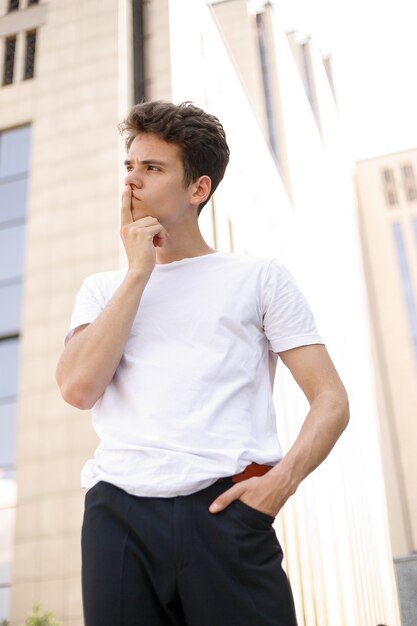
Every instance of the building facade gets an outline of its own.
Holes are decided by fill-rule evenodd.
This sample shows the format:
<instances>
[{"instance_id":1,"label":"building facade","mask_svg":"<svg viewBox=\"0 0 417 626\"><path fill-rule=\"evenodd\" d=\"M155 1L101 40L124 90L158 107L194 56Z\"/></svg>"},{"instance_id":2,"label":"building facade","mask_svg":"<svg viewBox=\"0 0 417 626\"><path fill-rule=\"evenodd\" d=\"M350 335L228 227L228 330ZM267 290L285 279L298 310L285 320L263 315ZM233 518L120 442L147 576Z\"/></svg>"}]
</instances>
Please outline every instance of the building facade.
<instances>
[{"instance_id":1,"label":"building facade","mask_svg":"<svg viewBox=\"0 0 417 626\"><path fill-rule=\"evenodd\" d=\"M0 169L2 268L0 288L10 307L1 313L0 356L8 376L0 390L1 442L5 432L9 443L0 447L1 600L0 617L20 625L37 600L67 626L82 626L80 540L84 493L80 490L78 474L98 443L88 414L64 404L54 379L76 291L85 275L121 267L126 260L118 234L125 148L116 128L132 104L141 99L191 100L218 116L225 126L232 158L226 177L199 220L207 242L221 250L281 259L295 276L312 306L319 330L349 391L352 423L324 464L306 481L277 518L276 527L285 552L285 566L292 583L300 622L310 626L400 625L387 518L368 318L352 176L353 164L344 149L329 62L316 51L312 42L285 33L271 5L253 11L245 0L232 0L211 6L200 0L89 0L51 0L46 3L1 1L0 8L1 67L0 110ZM308 404L284 367L279 365L275 382L277 425L284 447L291 445L306 414Z\"/></svg>"},{"instance_id":2,"label":"building facade","mask_svg":"<svg viewBox=\"0 0 417 626\"><path fill-rule=\"evenodd\" d=\"M361 160L357 165L357 181L363 249L372 319L373 348L377 376L382 448L392 546L395 559L403 609L408 616L403 623L413 624L417 610L417 498L414 478L417 472L416 447L417 385L417 149Z\"/></svg>"}]
</instances>

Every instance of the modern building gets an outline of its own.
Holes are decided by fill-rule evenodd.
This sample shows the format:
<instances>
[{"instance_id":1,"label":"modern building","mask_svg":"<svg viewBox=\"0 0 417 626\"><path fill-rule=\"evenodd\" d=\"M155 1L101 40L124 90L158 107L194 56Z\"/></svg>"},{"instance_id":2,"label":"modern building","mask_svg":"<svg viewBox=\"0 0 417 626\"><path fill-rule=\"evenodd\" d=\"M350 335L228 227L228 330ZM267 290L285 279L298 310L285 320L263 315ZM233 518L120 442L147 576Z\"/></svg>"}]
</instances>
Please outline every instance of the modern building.
<instances>
[{"instance_id":1,"label":"modern building","mask_svg":"<svg viewBox=\"0 0 417 626\"><path fill-rule=\"evenodd\" d=\"M126 262L118 234L124 148L116 128L132 104L141 99L191 100L215 114L224 122L232 157L224 182L201 214L201 227L208 242L221 250L281 259L295 276L315 312L316 322L349 392L351 408L351 424L324 464L307 479L277 518L276 528L285 552L285 565L293 587L298 615L304 626L400 626L388 525L378 426L379 422L364 278L352 178L354 165L346 151L337 111L330 59L323 59L311 41L286 34L271 4L254 8L244 0L230 0L210 6L202 0L53 0L42 2L1 0L0 10L0 300L0 366L3 373L0 382L0 617L20 625L36 601L68 626L81 626L80 537L84 494L80 491L79 472L97 444L89 414L65 405L55 384L55 371L76 293L85 275L122 266ZM308 404L282 364L278 364L274 387L278 429L285 448L291 445L307 412Z\"/></svg>"},{"instance_id":2,"label":"modern building","mask_svg":"<svg viewBox=\"0 0 417 626\"><path fill-rule=\"evenodd\" d=\"M395 559L403 610L409 617L404 616L404 624L414 624L417 611L417 497L415 479L417 472L416 444L417 392L417 148L360 161L357 165L357 182L363 250L372 320L373 352L377 375L379 412L381 428L383 460L392 546Z\"/></svg>"}]
</instances>

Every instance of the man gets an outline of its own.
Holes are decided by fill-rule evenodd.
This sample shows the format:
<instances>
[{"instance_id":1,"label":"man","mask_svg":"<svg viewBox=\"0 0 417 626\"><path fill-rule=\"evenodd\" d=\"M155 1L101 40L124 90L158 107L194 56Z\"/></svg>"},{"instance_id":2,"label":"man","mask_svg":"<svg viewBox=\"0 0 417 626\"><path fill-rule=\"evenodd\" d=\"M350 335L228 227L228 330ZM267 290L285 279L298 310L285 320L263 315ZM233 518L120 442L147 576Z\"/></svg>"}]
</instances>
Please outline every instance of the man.
<instances>
[{"instance_id":1,"label":"man","mask_svg":"<svg viewBox=\"0 0 417 626\"><path fill-rule=\"evenodd\" d=\"M135 105L122 125L127 148L125 189L122 196L121 235L129 263L124 270L96 274L85 279L78 294L65 347L57 369L57 378L64 400L81 409L93 408L93 424L101 441L94 458L84 465L81 485L87 489L82 535L82 586L86 626L295 626L296 620L290 586L281 565L282 553L272 525L276 515L304 478L326 458L349 420L346 392L318 333L308 305L288 272L278 261L218 252L206 244L198 227L198 215L223 177L230 156L222 126L215 117L188 103L149 102ZM277 437L272 399L272 379L278 353L309 400L310 409L297 440L283 458Z\"/></svg>"}]
</instances>

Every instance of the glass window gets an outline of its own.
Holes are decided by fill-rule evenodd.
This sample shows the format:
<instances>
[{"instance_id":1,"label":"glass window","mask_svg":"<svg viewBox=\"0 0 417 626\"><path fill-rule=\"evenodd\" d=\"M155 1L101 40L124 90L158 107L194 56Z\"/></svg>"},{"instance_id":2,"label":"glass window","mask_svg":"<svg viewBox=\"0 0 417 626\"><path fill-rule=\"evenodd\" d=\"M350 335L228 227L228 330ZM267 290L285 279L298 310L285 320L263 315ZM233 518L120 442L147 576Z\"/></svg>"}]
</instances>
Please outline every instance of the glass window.
<instances>
[{"instance_id":1,"label":"glass window","mask_svg":"<svg viewBox=\"0 0 417 626\"><path fill-rule=\"evenodd\" d=\"M269 139L272 151L276 157L279 166L281 166L281 160L280 147L278 143L278 135L275 118L274 104L272 95L271 74L271 70L267 47L268 45L265 22L263 13L256 14L256 22L259 52L261 64L261 69L265 102L267 117Z\"/></svg>"},{"instance_id":2,"label":"glass window","mask_svg":"<svg viewBox=\"0 0 417 626\"><path fill-rule=\"evenodd\" d=\"M11 562L13 541L15 514L15 507L0 509L0 584L10 583L11 573Z\"/></svg>"},{"instance_id":3,"label":"glass window","mask_svg":"<svg viewBox=\"0 0 417 626\"><path fill-rule=\"evenodd\" d=\"M26 45L25 62L25 66L24 79L28 79L33 78L34 74L35 63L36 41L36 31L26 32Z\"/></svg>"},{"instance_id":4,"label":"glass window","mask_svg":"<svg viewBox=\"0 0 417 626\"><path fill-rule=\"evenodd\" d=\"M14 466L16 461L16 450L17 402L8 402L4 404L0 403L0 430L1 434L0 443L0 467L10 466Z\"/></svg>"},{"instance_id":5,"label":"glass window","mask_svg":"<svg viewBox=\"0 0 417 626\"><path fill-rule=\"evenodd\" d=\"M30 126L26 126L3 132L0 136L0 179L18 174L28 173L29 169L30 143Z\"/></svg>"},{"instance_id":6,"label":"glass window","mask_svg":"<svg viewBox=\"0 0 417 626\"><path fill-rule=\"evenodd\" d=\"M0 588L0 625L2 620L6 620L9 618L10 610L10 587L8 586L6 587Z\"/></svg>"},{"instance_id":7,"label":"glass window","mask_svg":"<svg viewBox=\"0 0 417 626\"><path fill-rule=\"evenodd\" d=\"M23 223L0 229L0 281L20 278L23 274L24 264L25 240L25 224Z\"/></svg>"},{"instance_id":8,"label":"glass window","mask_svg":"<svg viewBox=\"0 0 417 626\"><path fill-rule=\"evenodd\" d=\"M409 179L414 180L414 173L413 168L411 164L406 164L401 167L404 178L405 179Z\"/></svg>"},{"instance_id":9,"label":"glass window","mask_svg":"<svg viewBox=\"0 0 417 626\"><path fill-rule=\"evenodd\" d=\"M19 349L19 338L13 338L11 339L4 339L0 341L0 370L2 374L0 377L0 400L13 399L17 396L18 386Z\"/></svg>"},{"instance_id":10,"label":"glass window","mask_svg":"<svg viewBox=\"0 0 417 626\"><path fill-rule=\"evenodd\" d=\"M2 223L20 218L24 218L26 214L27 196L28 180L26 176L23 178L6 182L0 182L0 228Z\"/></svg>"},{"instance_id":11,"label":"glass window","mask_svg":"<svg viewBox=\"0 0 417 626\"><path fill-rule=\"evenodd\" d=\"M384 180L389 183L394 182L394 178L392 169L384 169L383 172Z\"/></svg>"},{"instance_id":12,"label":"glass window","mask_svg":"<svg viewBox=\"0 0 417 626\"><path fill-rule=\"evenodd\" d=\"M19 8L19 0L9 0L8 7L8 11L10 12Z\"/></svg>"},{"instance_id":13,"label":"glass window","mask_svg":"<svg viewBox=\"0 0 417 626\"><path fill-rule=\"evenodd\" d=\"M9 471L0 468L0 622L9 618L10 612L10 598L11 568L16 510L17 490L15 471Z\"/></svg>"},{"instance_id":14,"label":"glass window","mask_svg":"<svg viewBox=\"0 0 417 626\"><path fill-rule=\"evenodd\" d=\"M412 164L404 164L401 168L403 179L403 183L406 197L408 202L414 202L417 198L417 189L414 171Z\"/></svg>"},{"instance_id":15,"label":"glass window","mask_svg":"<svg viewBox=\"0 0 417 626\"><path fill-rule=\"evenodd\" d=\"M11 37L7 37L5 43L4 54L5 54L4 58L3 81L3 85L7 85L13 83L14 69L14 65L16 45L16 35Z\"/></svg>"},{"instance_id":16,"label":"glass window","mask_svg":"<svg viewBox=\"0 0 417 626\"><path fill-rule=\"evenodd\" d=\"M15 507L17 503L17 492L16 471L3 468L0 468L0 509Z\"/></svg>"},{"instance_id":17,"label":"glass window","mask_svg":"<svg viewBox=\"0 0 417 626\"><path fill-rule=\"evenodd\" d=\"M0 283L0 302L2 303L0 309L0 337L19 333L21 325L21 306L23 286L22 282L20 281L15 283L2 285Z\"/></svg>"},{"instance_id":18,"label":"glass window","mask_svg":"<svg viewBox=\"0 0 417 626\"><path fill-rule=\"evenodd\" d=\"M415 358L417 366L417 311L414 293L411 273L408 260L401 223L392 223L393 233L397 251L397 256L400 270L402 287L409 323L411 334L412 347L414 351Z\"/></svg>"},{"instance_id":19,"label":"glass window","mask_svg":"<svg viewBox=\"0 0 417 626\"><path fill-rule=\"evenodd\" d=\"M394 206L398 205L398 197L396 187L396 183L393 170L391 169L384 169L382 172L383 185L384 195L385 193L386 204L390 206Z\"/></svg>"}]
</instances>

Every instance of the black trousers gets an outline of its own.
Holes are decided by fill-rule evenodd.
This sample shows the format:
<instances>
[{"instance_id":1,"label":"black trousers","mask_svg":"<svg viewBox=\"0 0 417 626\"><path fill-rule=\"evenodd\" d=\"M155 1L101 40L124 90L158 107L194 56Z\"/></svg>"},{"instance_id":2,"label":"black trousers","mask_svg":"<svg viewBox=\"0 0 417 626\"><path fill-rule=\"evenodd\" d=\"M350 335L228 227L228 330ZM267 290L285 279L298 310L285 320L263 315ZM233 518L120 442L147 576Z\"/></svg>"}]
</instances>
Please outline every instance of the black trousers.
<instances>
[{"instance_id":1,"label":"black trousers","mask_svg":"<svg viewBox=\"0 0 417 626\"><path fill-rule=\"evenodd\" d=\"M85 626L296 626L293 598L287 577L281 566L283 554L272 525L274 518L236 500L220 513L212 514L207 510L211 502L232 485L230 478L190 495L169 498L133 496L108 483L100 482L86 493L82 534L82 586Z\"/></svg>"}]
</instances>

